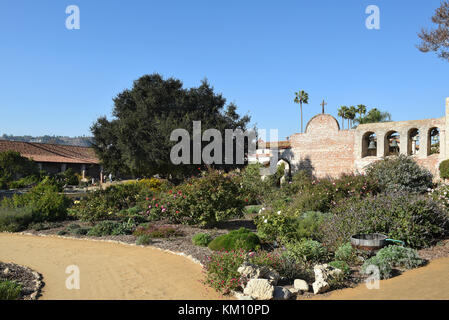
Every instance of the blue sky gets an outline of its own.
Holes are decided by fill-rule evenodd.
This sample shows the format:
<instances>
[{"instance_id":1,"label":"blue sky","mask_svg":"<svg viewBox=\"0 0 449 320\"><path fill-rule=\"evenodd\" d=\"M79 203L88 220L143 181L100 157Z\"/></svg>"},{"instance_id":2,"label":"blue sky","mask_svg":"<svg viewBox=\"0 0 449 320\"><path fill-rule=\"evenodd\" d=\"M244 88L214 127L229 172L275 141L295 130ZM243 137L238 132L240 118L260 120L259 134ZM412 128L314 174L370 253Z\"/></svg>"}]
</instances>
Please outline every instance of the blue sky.
<instances>
[{"instance_id":1,"label":"blue sky","mask_svg":"<svg viewBox=\"0 0 449 320\"><path fill-rule=\"evenodd\" d=\"M113 97L125 88L130 88L133 80L145 74L157 72L166 77L175 77L183 81L186 87L197 86L204 77L231 102L236 103L241 113L248 112L259 128L278 128L280 139L300 130L299 106L293 103L294 92L300 89L306 90L310 97L309 105L304 106L304 123L321 110L320 104L323 98L327 101L326 112L336 115L338 106L363 104L389 111L395 121L444 116L444 98L449 96L449 63L437 58L433 53L423 54L415 48L421 26L431 26L430 19L440 0L405 1L401 0L252 1L220 0L161 1L45 0L0 0L0 133L20 135L90 135L89 127L99 116L111 114ZM380 8L380 30L368 30L365 26L365 8L372 3ZM67 30L65 7L76 4L80 9L81 30Z\"/></svg>"}]
</instances>

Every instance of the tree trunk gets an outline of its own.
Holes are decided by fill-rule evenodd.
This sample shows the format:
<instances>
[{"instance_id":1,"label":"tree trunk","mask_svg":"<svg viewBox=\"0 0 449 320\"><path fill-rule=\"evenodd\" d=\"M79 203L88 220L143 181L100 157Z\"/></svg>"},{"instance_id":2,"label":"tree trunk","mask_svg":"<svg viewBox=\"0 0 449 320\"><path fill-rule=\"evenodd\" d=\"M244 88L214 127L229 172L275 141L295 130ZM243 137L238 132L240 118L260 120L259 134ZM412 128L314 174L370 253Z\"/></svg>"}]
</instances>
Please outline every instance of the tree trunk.
<instances>
[{"instance_id":1,"label":"tree trunk","mask_svg":"<svg viewBox=\"0 0 449 320\"><path fill-rule=\"evenodd\" d=\"M300 103L300 107L301 119L301 133L303 133L303 118L302 107L302 103Z\"/></svg>"}]
</instances>

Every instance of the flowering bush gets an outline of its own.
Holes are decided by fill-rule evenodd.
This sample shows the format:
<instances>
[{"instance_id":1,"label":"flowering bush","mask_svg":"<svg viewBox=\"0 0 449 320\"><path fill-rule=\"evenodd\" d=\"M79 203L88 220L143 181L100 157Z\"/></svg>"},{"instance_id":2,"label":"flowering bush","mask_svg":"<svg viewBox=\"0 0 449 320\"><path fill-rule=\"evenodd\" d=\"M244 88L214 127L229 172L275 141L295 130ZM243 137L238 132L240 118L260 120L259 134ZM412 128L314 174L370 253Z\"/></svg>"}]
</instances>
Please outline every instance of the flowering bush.
<instances>
[{"instance_id":1,"label":"flowering bush","mask_svg":"<svg viewBox=\"0 0 449 320\"><path fill-rule=\"evenodd\" d=\"M223 174L222 172L210 170L204 173L202 177L196 178L192 178L175 190L168 191L170 202L169 218L176 223L192 224L202 226L213 226L218 222L226 220L233 217L241 217L246 201L241 197L239 192L240 188L232 176Z\"/></svg>"},{"instance_id":2,"label":"flowering bush","mask_svg":"<svg viewBox=\"0 0 449 320\"><path fill-rule=\"evenodd\" d=\"M443 184L436 187L438 188L433 189L429 188L427 191L429 196L436 201L440 203L447 209L449 209L449 185Z\"/></svg>"},{"instance_id":3,"label":"flowering bush","mask_svg":"<svg viewBox=\"0 0 449 320\"><path fill-rule=\"evenodd\" d=\"M224 294L228 294L233 290L237 289L244 285L237 270L242 265L246 258L247 253L243 250L233 251L222 251L216 252L209 256L204 266L204 270L206 275L205 284Z\"/></svg>"}]
</instances>

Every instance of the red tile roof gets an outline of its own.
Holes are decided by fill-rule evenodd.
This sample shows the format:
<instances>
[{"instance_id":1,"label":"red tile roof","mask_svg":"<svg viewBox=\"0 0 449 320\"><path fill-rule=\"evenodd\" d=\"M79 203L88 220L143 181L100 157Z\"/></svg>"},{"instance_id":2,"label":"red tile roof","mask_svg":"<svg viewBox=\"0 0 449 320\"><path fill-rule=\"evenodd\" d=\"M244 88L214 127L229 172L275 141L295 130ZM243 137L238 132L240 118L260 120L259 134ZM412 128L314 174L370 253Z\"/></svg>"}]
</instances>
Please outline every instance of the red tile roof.
<instances>
[{"instance_id":1,"label":"red tile roof","mask_svg":"<svg viewBox=\"0 0 449 320\"><path fill-rule=\"evenodd\" d=\"M76 146L59 145L53 144L35 143L14 141L2 140L0 138L0 152L11 150L19 152L23 156L32 159L37 162L73 163L84 164L99 164L99 160L96 156L93 148Z\"/></svg>"},{"instance_id":2,"label":"red tile roof","mask_svg":"<svg viewBox=\"0 0 449 320\"><path fill-rule=\"evenodd\" d=\"M266 142L266 148L269 149L276 147L279 149L287 149L291 148L291 146L290 141L279 141L275 142Z\"/></svg>"}]
</instances>

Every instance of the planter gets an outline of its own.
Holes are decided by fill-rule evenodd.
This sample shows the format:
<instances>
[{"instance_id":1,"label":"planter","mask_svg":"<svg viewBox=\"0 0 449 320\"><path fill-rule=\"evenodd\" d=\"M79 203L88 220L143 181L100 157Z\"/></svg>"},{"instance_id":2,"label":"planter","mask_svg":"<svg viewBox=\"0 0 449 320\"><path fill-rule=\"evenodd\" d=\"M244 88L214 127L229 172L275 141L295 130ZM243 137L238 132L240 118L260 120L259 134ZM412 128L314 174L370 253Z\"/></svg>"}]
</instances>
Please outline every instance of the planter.
<instances>
[{"instance_id":1,"label":"planter","mask_svg":"<svg viewBox=\"0 0 449 320\"><path fill-rule=\"evenodd\" d=\"M372 234L363 234L353 235L350 239L351 244L354 248L367 251L376 251L384 247L387 243L387 236L382 234L376 233Z\"/></svg>"}]
</instances>

